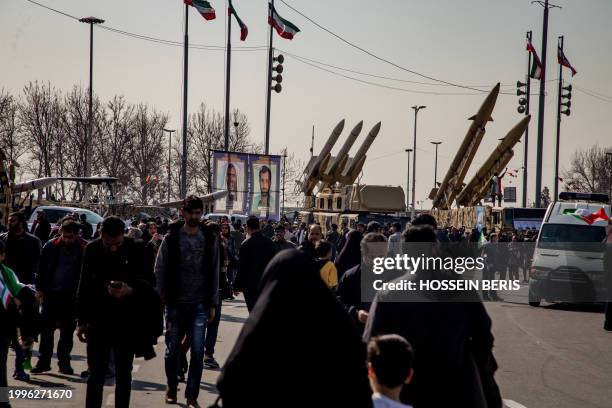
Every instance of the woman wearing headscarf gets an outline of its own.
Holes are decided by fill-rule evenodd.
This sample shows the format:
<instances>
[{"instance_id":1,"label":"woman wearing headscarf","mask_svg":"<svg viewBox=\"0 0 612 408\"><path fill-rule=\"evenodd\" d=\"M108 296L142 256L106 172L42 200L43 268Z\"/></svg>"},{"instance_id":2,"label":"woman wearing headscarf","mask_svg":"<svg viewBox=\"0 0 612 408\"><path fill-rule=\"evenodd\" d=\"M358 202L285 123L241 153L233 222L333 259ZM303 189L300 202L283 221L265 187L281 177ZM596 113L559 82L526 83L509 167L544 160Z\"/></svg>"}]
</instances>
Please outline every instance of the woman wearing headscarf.
<instances>
[{"instance_id":1,"label":"woman wearing headscarf","mask_svg":"<svg viewBox=\"0 0 612 408\"><path fill-rule=\"evenodd\" d=\"M286 250L275 256L268 266L262 279L258 299L237 340L217 384L224 408L247 407L285 407L289 406L370 408L371 404L365 361L365 348L350 318L322 281L314 261L304 254L296 250Z\"/></svg>"},{"instance_id":2,"label":"woman wearing headscarf","mask_svg":"<svg viewBox=\"0 0 612 408\"><path fill-rule=\"evenodd\" d=\"M350 230L347 235L347 240L337 258L335 263L338 274L338 281L346 271L361 263L361 251L360 244L363 237L362 233L357 230Z\"/></svg>"}]
</instances>

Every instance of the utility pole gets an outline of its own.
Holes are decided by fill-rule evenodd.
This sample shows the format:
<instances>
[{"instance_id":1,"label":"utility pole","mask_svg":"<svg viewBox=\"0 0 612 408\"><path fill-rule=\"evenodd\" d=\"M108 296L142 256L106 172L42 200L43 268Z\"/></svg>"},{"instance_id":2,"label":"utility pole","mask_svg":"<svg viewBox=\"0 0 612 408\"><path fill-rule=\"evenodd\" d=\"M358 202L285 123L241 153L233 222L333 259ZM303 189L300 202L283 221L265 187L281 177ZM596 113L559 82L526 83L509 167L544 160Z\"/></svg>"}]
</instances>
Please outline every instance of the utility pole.
<instances>
[{"instance_id":1,"label":"utility pole","mask_svg":"<svg viewBox=\"0 0 612 408\"><path fill-rule=\"evenodd\" d=\"M426 108L426 106L418 106L416 105L411 107L413 108L415 114L414 125L413 157L413 163L412 186L412 212L411 217L414 218L415 216L415 200L416 194L415 189L416 179L415 181L416 165L416 151L417 129L417 115L419 110Z\"/></svg>"},{"instance_id":2,"label":"utility pole","mask_svg":"<svg viewBox=\"0 0 612 408\"><path fill-rule=\"evenodd\" d=\"M434 145L435 145L435 158L434 177L434 188L437 188L437 171L438 151L438 146L443 142L429 142Z\"/></svg>"},{"instance_id":3,"label":"utility pole","mask_svg":"<svg viewBox=\"0 0 612 408\"><path fill-rule=\"evenodd\" d=\"M182 151L181 170L181 183L180 194L181 198L185 198L187 194L187 146L188 110L188 34L188 5L185 3L185 20L184 43L183 91L183 115L182 138L183 147Z\"/></svg>"},{"instance_id":4,"label":"utility pole","mask_svg":"<svg viewBox=\"0 0 612 408\"><path fill-rule=\"evenodd\" d=\"M266 107L265 130L265 155L269 155L269 144L271 104L271 85L272 81L273 59L273 26L269 23L269 34L268 57L268 66L266 74L267 75L266 86ZM272 15L272 11L274 6L274 0L270 0L268 14L269 12L269 19Z\"/></svg>"},{"instance_id":5,"label":"utility pole","mask_svg":"<svg viewBox=\"0 0 612 408\"><path fill-rule=\"evenodd\" d=\"M542 1L532 1L532 3L538 3L544 7L542 34L542 47L541 51L542 55L542 76L540 81L538 120L537 151L536 156L535 207L540 208L542 204L541 200L542 186L542 168L544 133L545 94L546 88L547 41L549 8L560 7L555 5L549 4L549 0Z\"/></svg>"},{"instance_id":6,"label":"utility pole","mask_svg":"<svg viewBox=\"0 0 612 408\"><path fill-rule=\"evenodd\" d=\"M89 81L88 121L88 132L86 141L85 162L84 170L86 178L91 176L92 147L93 127L93 49L93 28L94 24L102 24L106 21L95 17L87 17L79 19L79 21L90 25L90 58ZM89 185L84 183L83 185L84 189L84 194L83 196L86 201L89 201Z\"/></svg>"},{"instance_id":7,"label":"utility pole","mask_svg":"<svg viewBox=\"0 0 612 408\"><path fill-rule=\"evenodd\" d=\"M555 166L554 183L553 187L554 191L553 200L557 200L559 191L559 165L560 143L560 136L562 100L563 80L563 66L559 64L558 94L557 107L557 124L556 133L555 156ZM563 50L564 40L564 36L558 36L558 46L562 52Z\"/></svg>"},{"instance_id":8,"label":"utility pole","mask_svg":"<svg viewBox=\"0 0 612 408\"><path fill-rule=\"evenodd\" d=\"M312 129L311 143L310 152L312 158L314 154L314 134L315 128L313 124Z\"/></svg>"},{"instance_id":9,"label":"utility pole","mask_svg":"<svg viewBox=\"0 0 612 408\"><path fill-rule=\"evenodd\" d=\"M171 149L172 133L176 131L177 130L173 130L164 128L163 130L168 133L169 137L168 146L168 165L167 169L168 173L168 186L167 197L167 201L170 202L171 186Z\"/></svg>"},{"instance_id":10,"label":"utility pole","mask_svg":"<svg viewBox=\"0 0 612 408\"><path fill-rule=\"evenodd\" d=\"M225 99L225 110L224 133L224 150L227 152L229 148L229 128L230 124L229 120L230 110L230 94L231 72L231 28L232 14L228 12L227 25L227 38L226 61L226 76Z\"/></svg>"},{"instance_id":11,"label":"utility pole","mask_svg":"<svg viewBox=\"0 0 612 408\"><path fill-rule=\"evenodd\" d=\"M407 153L407 171L406 192L406 213L410 207L410 198L409 200L410 192L410 155L413 150L414 149L404 149Z\"/></svg>"},{"instance_id":12,"label":"utility pole","mask_svg":"<svg viewBox=\"0 0 612 408\"><path fill-rule=\"evenodd\" d=\"M522 206L523 208L527 207L528 176L528 168L529 130L527 126L525 130L524 143L523 172L522 185ZM528 61L526 79L526 95L525 114L527 117L530 113L531 76L529 74L531 68L532 58L531 52L528 52ZM532 39L532 32L531 30L526 33L527 40L531 43Z\"/></svg>"},{"instance_id":13,"label":"utility pole","mask_svg":"<svg viewBox=\"0 0 612 408\"><path fill-rule=\"evenodd\" d=\"M286 169L287 147L286 149L286 146L283 152L283 163L282 184L282 200L281 217L282 219L283 212L285 209L285 190L286 170Z\"/></svg>"}]
</instances>

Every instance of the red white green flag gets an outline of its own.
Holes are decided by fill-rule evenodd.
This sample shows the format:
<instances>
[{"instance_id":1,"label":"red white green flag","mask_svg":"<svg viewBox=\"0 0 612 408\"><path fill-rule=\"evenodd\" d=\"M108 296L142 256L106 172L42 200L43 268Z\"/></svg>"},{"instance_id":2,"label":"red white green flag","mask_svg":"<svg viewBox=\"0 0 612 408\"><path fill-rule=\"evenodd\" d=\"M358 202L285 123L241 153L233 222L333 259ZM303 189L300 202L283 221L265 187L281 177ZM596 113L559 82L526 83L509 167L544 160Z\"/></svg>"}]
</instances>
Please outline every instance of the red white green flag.
<instances>
[{"instance_id":1,"label":"red white green flag","mask_svg":"<svg viewBox=\"0 0 612 408\"><path fill-rule=\"evenodd\" d=\"M530 77L536 79L541 80L544 75L544 70L540 60L535 49L530 41L527 41L527 45L526 49L533 55L533 59L532 66L530 72Z\"/></svg>"},{"instance_id":2,"label":"red white green flag","mask_svg":"<svg viewBox=\"0 0 612 408\"><path fill-rule=\"evenodd\" d=\"M202 0L184 0L185 4L193 7L201 14L204 19L208 20L212 20L216 18L215 10L208 1Z\"/></svg>"},{"instance_id":3,"label":"red white green flag","mask_svg":"<svg viewBox=\"0 0 612 408\"><path fill-rule=\"evenodd\" d=\"M573 216L585 222L590 225L598 221L606 221L610 220L609 216L606 213L604 208L602 206L597 212L593 213L586 209L580 208L582 209L577 209L572 212L569 211L565 214Z\"/></svg>"},{"instance_id":4,"label":"red white green flag","mask_svg":"<svg viewBox=\"0 0 612 408\"><path fill-rule=\"evenodd\" d=\"M557 54L559 64L570 69L572 73L572 77L577 73L576 69L572 66L567 58L564 53L561 47L558 47L558 56Z\"/></svg>"},{"instance_id":5,"label":"red white green flag","mask_svg":"<svg viewBox=\"0 0 612 408\"><path fill-rule=\"evenodd\" d=\"M292 23L287 20L283 19L276 11L273 5L269 2L269 12L268 23L275 28L276 32L283 38L291 40L296 33L300 32L299 28Z\"/></svg>"},{"instance_id":6,"label":"red white green flag","mask_svg":"<svg viewBox=\"0 0 612 408\"><path fill-rule=\"evenodd\" d=\"M240 40L244 42L247 37L248 33L248 28L244 22L240 19L235 10L235 9L232 4L231 0L229 2L228 11L228 15L231 19L232 14L235 17L241 30Z\"/></svg>"}]
</instances>

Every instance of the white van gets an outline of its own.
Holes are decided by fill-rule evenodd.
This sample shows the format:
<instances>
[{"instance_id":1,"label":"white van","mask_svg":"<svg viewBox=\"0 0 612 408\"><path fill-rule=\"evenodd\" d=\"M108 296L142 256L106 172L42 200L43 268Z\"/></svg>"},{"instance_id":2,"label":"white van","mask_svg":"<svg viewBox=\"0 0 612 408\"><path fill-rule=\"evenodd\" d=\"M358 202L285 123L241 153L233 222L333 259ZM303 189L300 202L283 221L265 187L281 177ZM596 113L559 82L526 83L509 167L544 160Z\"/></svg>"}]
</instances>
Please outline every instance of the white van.
<instances>
[{"instance_id":1,"label":"white van","mask_svg":"<svg viewBox=\"0 0 612 408\"><path fill-rule=\"evenodd\" d=\"M558 200L550 204L547 210L539 233L530 271L529 292L529 305L538 307L542 300L549 302L568 302L577 303L602 301L607 297L604 282L603 247L602 242L606 234L605 229L608 223L605 219L594 220L595 216L588 218L589 214L598 213L602 208L606 215L610 215L609 197L604 194L572 193L561 193Z\"/></svg>"}]
</instances>

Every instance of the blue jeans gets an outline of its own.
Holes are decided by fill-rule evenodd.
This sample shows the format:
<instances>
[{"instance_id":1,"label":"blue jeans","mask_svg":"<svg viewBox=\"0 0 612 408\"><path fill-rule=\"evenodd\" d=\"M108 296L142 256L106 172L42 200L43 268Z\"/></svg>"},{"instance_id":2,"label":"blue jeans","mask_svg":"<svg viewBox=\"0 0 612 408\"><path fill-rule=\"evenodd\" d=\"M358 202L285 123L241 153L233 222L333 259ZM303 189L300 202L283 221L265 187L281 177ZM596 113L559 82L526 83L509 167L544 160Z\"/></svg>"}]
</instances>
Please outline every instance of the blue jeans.
<instances>
[{"instance_id":1,"label":"blue jeans","mask_svg":"<svg viewBox=\"0 0 612 408\"><path fill-rule=\"evenodd\" d=\"M219 303L215 309L215 316L212 322L208 326L206 331L205 340L205 355L209 356L213 356L215 351L215 346L217 341L218 331L221 315L221 299Z\"/></svg>"},{"instance_id":2,"label":"blue jeans","mask_svg":"<svg viewBox=\"0 0 612 408\"><path fill-rule=\"evenodd\" d=\"M165 357L165 369L168 387L175 390L178 384L178 371L180 367L180 344L183 336L187 335L190 340L190 360L185 397L191 399L197 399L203 370L203 364L205 341L205 334L209 310L208 306L201 303L191 304L167 305L165 312L165 340L166 344Z\"/></svg>"}]
</instances>

